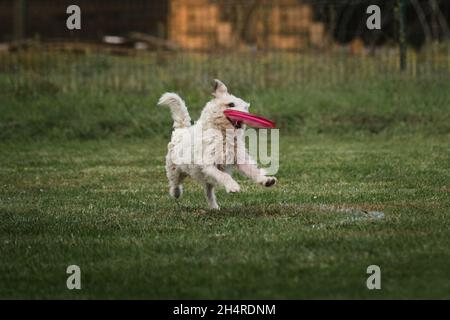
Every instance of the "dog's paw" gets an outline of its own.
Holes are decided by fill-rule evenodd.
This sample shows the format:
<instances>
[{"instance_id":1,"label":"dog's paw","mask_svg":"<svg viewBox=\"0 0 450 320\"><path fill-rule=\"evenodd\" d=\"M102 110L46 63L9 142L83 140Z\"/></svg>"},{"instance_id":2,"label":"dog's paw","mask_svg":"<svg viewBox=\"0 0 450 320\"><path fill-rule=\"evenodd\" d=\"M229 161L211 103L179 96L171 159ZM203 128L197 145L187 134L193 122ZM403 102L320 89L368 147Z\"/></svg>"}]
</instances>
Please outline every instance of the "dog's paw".
<instances>
[{"instance_id":1,"label":"dog's paw","mask_svg":"<svg viewBox=\"0 0 450 320\"><path fill-rule=\"evenodd\" d=\"M266 177L266 178L262 183L262 185L266 187L270 187L274 185L277 181L276 177Z\"/></svg>"},{"instance_id":2,"label":"dog's paw","mask_svg":"<svg viewBox=\"0 0 450 320\"><path fill-rule=\"evenodd\" d=\"M175 198L176 199L180 198L182 194L182 188L181 186L177 186L175 187L171 187L169 192L171 196Z\"/></svg>"},{"instance_id":3,"label":"dog's paw","mask_svg":"<svg viewBox=\"0 0 450 320\"><path fill-rule=\"evenodd\" d=\"M226 191L229 193L235 193L240 191L240 187L239 185L236 181L232 180L233 181L228 182L225 186Z\"/></svg>"}]
</instances>

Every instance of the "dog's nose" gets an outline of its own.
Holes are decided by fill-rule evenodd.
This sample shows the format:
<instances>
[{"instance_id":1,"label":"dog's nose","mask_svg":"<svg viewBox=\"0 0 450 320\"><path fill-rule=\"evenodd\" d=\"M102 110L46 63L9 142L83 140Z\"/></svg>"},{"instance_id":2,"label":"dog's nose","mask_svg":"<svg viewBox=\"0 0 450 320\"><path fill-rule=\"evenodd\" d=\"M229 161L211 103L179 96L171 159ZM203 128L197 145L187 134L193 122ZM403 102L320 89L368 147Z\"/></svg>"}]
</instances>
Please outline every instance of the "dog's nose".
<instances>
[{"instance_id":1,"label":"dog's nose","mask_svg":"<svg viewBox=\"0 0 450 320\"><path fill-rule=\"evenodd\" d=\"M233 109L235 110L248 113L249 111L247 106L239 106Z\"/></svg>"}]
</instances>

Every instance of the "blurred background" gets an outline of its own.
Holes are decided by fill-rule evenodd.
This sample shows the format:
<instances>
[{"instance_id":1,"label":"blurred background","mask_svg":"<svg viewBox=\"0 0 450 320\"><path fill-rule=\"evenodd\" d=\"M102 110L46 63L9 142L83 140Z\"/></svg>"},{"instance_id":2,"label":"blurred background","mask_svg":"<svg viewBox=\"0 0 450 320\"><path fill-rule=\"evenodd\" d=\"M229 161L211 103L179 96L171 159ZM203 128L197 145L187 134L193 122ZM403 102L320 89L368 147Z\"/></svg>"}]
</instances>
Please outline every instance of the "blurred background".
<instances>
[{"instance_id":1,"label":"blurred background","mask_svg":"<svg viewBox=\"0 0 450 320\"><path fill-rule=\"evenodd\" d=\"M94 137L109 135L142 136L162 132L169 123L165 113L160 117L149 109L164 91L178 91L186 98L195 117L209 93L210 80L217 77L228 84L232 92L255 99L261 96L261 90L293 89L296 94L286 94L288 101L267 97L255 101L256 111L263 107L266 114L276 117L281 126L316 133L329 125L336 128L343 123L352 131L362 123L349 120L356 112L373 113L363 123L376 133L392 123L392 115L386 116L387 105L395 105L390 97L394 91L405 97L418 92L418 86L437 99L425 86L432 86L436 91L450 79L450 2L441 0L273 0L77 0L0 0L0 88L4 109L0 139L19 136ZM81 10L81 30L69 30L66 26L67 6L77 4ZM365 11L373 3L381 8L381 30L369 30L365 24L370 15ZM404 121L409 103L398 107L399 121ZM327 120L329 111L341 113L343 121ZM323 101L325 89L337 95ZM353 94L364 90L372 92L362 97ZM31 100L17 102L18 97ZM442 101L432 101L442 107ZM376 129L370 128L375 121Z\"/></svg>"},{"instance_id":2,"label":"blurred background","mask_svg":"<svg viewBox=\"0 0 450 320\"><path fill-rule=\"evenodd\" d=\"M0 298L242 299L322 299L449 298L450 231L450 0L271 0L0 0L0 258ZM166 91L177 92L186 102L191 118L195 121L211 95L213 78L222 79L231 93L251 103L250 111L275 121L280 135L278 185L266 189L235 175L243 191L231 196L219 187L218 196L221 212L207 212L203 186L187 178L183 198L176 202L168 196L164 160L173 123L169 110L157 106L158 99ZM366 290L367 267L374 264L382 267L383 290ZM66 290L66 269L72 263L82 268L82 290ZM68 6L75 4L81 8L81 31L66 28ZM366 25L368 5L381 7L381 30L369 30Z\"/></svg>"},{"instance_id":3,"label":"blurred background","mask_svg":"<svg viewBox=\"0 0 450 320\"><path fill-rule=\"evenodd\" d=\"M1 72L7 74L17 87L26 85L27 81L47 81L63 90L70 90L101 85L101 89L122 89L145 90L155 81L186 81L194 86L214 75L244 84L255 83L261 86L290 84L294 81L341 81L349 76L366 78L370 76L402 71L414 77L429 76L438 77L448 74L450 67L449 38L450 2L439 0L381 0L362 1L330 0L132 0L79 0L75 2L68 0L0 0L0 50ZM81 30L69 30L65 27L68 15L65 8L76 3L81 9ZM366 7L376 3L381 9L381 30L368 30Z\"/></svg>"}]
</instances>

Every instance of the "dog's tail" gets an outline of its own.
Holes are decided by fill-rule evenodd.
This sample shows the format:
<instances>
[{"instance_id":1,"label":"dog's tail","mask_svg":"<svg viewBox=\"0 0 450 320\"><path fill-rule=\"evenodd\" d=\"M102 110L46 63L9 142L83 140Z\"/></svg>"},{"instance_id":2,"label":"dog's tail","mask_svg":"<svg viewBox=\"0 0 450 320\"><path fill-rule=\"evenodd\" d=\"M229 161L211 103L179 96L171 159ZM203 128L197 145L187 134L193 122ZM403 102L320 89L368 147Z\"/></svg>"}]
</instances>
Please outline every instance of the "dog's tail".
<instances>
[{"instance_id":1,"label":"dog's tail","mask_svg":"<svg viewBox=\"0 0 450 320\"><path fill-rule=\"evenodd\" d=\"M174 93L166 93L161 96L157 104L167 106L171 109L172 118L174 122L173 127L176 128L191 127L191 119L184 101L181 98L181 97Z\"/></svg>"}]
</instances>

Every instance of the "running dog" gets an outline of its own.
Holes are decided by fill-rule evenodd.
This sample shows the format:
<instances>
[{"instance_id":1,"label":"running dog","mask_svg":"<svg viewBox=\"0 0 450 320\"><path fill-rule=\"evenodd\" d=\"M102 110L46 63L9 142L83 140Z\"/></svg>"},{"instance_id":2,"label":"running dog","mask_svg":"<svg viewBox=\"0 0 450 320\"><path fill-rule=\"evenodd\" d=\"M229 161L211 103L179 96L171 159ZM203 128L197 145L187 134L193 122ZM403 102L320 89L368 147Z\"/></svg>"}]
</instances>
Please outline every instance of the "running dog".
<instances>
[{"instance_id":1,"label":"running dog","mask_svg":"<svg viewBox=\"0 0 450 320\"><path fill-rule=\"evenodd\" d=\"M276 177L266 175L263 169L258 168L256 162L250 156L245 147L244 134L245 124L239 121L234 121L224 116L224 110L232 109L244 112L248 112L250 104L229 93L227 87L219 80L214 80L214 98L209 101L204 108L198 121L193 125L184 101L176 93L165 93L159 100L158 105L163 105L170 108L173 121L173 130L171 140L168 145L168 152L166 158L166 172L169 183L169 194L177 199L181 197L183 189L182 184L184 179L188 176L200 182L204 187L206 198L211 209L220 209L215 198L214 186L223 186L228 193L240 192L240 186L232 177L233 167L260 185L267 187L274 185L277 181ZM186 162L186 156L190 160Z\"/></svg>"}]
</instances>

